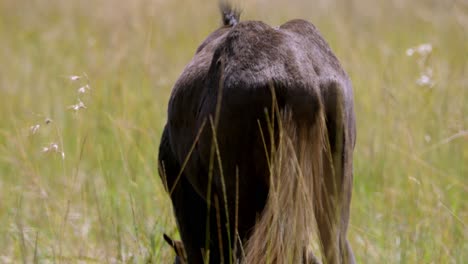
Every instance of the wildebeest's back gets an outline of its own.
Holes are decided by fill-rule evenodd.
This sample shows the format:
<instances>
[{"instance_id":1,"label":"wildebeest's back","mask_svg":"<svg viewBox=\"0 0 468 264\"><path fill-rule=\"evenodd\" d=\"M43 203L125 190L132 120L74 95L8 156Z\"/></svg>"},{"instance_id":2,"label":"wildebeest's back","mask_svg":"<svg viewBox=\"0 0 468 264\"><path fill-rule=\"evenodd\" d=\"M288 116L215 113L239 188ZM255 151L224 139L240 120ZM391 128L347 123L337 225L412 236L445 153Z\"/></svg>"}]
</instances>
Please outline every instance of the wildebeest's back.
<instances>
[{"instance_id":1,"label":"wildebeest's back","mask_svg":"<svg viewBox=\"0 0 468 264\"><path fill-rule=\"evenodd\" d=\"M218 47L214 60L217 56L224 57L226 66L224 72L227 81L232 80L243 80L257 84L274 81L290 84L297 82L305 82L310 87L315 86L321 78L334 78L344 82L348 79L339 62L324 39L312 24L304 20L297 19L288 22L275 29L261 22L255 21L241 22L228 33L226 37Z\"/></svg>"},{"instance_id":2,"label":"wildebeest's back","mask_svg":"<svg viewBox=\"0 0 468 264\"><path fill-rule=\"evenodd\" d=\"M312 24L303 20L292 20L277 28L273 28L260 21L244 21L233 27L223 27L211 34L199 48L192 61L188 64L174 87L169 105L169 127L172 146L179 148L173 150L181 163L184 161L202 123L215 113L218 89L222 85L222 98L221 117L218 129L220 136L219 143L223 161L231 164L222 164L226 171L234 170L240 164L244 164L249 173L266 174L265 164L261 162L252 163L252 156L245 153L264 155L264 147L258 142L258 125L257 120L265 117L265 108L271 108L271 86L275 87L275 91L280 108L286 104L296 108L296 113L304 118L317 106L320 95L321 83L334 82L345 88L349 81L329 47ZM186 168L187 173L199 172L189 177L200 195L205 196L212 135L208 132L203 135ZM214 182L220 182L215 176ZM259 186L251 186L253 190ZM206 129L210 130L208 122Z\"/></svg>"}]
</instances>

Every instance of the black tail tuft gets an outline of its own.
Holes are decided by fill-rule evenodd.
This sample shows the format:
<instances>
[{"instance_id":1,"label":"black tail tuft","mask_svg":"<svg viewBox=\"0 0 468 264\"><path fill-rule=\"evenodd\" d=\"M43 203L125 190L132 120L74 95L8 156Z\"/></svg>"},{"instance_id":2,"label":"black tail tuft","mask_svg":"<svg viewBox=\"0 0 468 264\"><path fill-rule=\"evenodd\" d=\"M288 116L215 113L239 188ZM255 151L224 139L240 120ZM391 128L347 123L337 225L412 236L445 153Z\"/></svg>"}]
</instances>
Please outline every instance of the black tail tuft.
<instances>
[{"instance_id":1,"label":"black tail tuft","mask_svg":"<svg viewBox=\"0 0 468 264\"><path fill-rule=\"evenodd\" d=\"M236 25L240 20L240 13L241 13L237 8L233 8L231 4L227 1L225 0L221 0L220 3L220 9L224 26L229 26L231 27Z\"/></svg>"}]
</instances>

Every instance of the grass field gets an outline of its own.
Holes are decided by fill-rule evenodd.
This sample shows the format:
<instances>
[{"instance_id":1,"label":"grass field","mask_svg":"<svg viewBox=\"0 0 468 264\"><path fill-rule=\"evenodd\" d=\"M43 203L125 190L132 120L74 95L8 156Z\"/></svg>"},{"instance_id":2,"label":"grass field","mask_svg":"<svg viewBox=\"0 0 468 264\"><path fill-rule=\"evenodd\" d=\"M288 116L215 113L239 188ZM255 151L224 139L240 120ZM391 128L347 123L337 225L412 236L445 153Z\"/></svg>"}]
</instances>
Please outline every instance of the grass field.
<instances>
[{"instance_id":1,"label":"grass field","mask_svg":"<svg viewBox=\"0 0 468 264\"><path fill-rule=\"evenodd\" d=\"M0 263L169 263L173 252L162 241L162 232L177 235L169 201L157 173L157 155L160 135L165 122L167 102L172 86L198 45L220 22L215 0L172 1L156 0L84 0L78 1L0 0ZM242 1L243 19L259 19L275 26L292 18L301 17L313 22L327 39L353 81L358 132L358 141L355 152L355 178L349 236L359 263L468 263L468 5L466 1L403 0L269 1ZM408 49L424 43L430 44L431 49L420 50L423 55Z\"/></svg>"}]
</instances>

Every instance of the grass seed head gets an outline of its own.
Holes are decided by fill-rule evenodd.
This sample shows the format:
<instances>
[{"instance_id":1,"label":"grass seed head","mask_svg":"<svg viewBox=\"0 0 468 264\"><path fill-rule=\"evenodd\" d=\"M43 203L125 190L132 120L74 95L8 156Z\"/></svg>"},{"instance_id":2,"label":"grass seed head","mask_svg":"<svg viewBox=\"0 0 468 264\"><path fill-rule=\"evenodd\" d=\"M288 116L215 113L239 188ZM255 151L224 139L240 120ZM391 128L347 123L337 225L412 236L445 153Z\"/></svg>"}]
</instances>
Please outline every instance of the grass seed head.
<instances>
[{"instance_id":1,"label":"grass seed head","mask_svg":"<svg viewBox=\"0 0 468 264\"><path fill-rule=\"evenodd\" d=\"M416 81L416 82L419 86L432 87L434 84L431 78L431 76L424 74L422 74Z\"/></svg>"},{"instance_id":2,"label":"grass seed head","mask_svg":"<svg viewBox=\"0 0 468 264\"><path fill-rule=\"evenodd\" d=\"M67 108L75 111L76 111L76 112L80 110L81 109L85 109L87 108L83 102L79 99L78 98L78 103L70 106Z\"/></svg>"},{"instance_id":3,"label":"grass seed head","mask_svg":"<svg viewBox=\"0 0 468 264\"><path fill-rule=\"evenodd\" d=\"M76 75L73 75L69 76L69 79L72 81L76 81L81 79L81 76Z\"/></svg>"},{"instance_id":4,"label":"grass seed head","mask_svg":"<svg viewBox=\"0 0 468 264\"><path fill-rule=\"evenodd\" d=\"M30 127L30 131L32 135L36 134L40 127L39 123L38 125L37 123L36 125L34 125Z\"/></svg>"},{"instance_id":5,"label":"grass seed head","mask_svg":"<svg viewBox=\"0 0 468 264\"><path fill-rule=\"evenodd\" d=\"M54 142L53 142L46 146L42 147L42 153L55 153L59 154L62 158L63 159L65 159L65 155L64 151L60 150L58 143Z\"/></svg>"},{"instance_id":6,"label":"grass seed head","mask_svg":"<svg viewBox=\"0 0 468 264\"><path fill-rule=\"evenodd\" d=\"M425 44L421 44L415 47L410 48L406 50L406 55L408 56L412 56L415 54L417 54L423 57L428 56L432 51L432 45L429 43L423 43Z\"/></svg>"},{"instance_id":7,"label":"grass seed head","mask_svg":"<svg viewBox=\"0 0 468 264\"><path fill-rule=\"evenodd\" d=\"M91 90L90 86L91 85L87 84L79 88L78 89L78 93L83 94L90 90Z\"/></svg>"}]
</instances>

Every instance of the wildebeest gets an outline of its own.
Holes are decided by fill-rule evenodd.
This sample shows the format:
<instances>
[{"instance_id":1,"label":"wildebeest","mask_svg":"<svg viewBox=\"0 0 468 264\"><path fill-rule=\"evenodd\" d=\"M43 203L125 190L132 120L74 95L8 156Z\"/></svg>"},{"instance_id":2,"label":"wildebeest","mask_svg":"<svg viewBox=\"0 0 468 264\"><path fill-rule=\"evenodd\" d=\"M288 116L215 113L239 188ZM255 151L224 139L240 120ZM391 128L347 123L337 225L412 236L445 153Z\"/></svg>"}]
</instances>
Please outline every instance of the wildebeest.
<instances>
[{"instance_id":1,"label":"wildebeest","mask_svg":"<svg viewBox=\"0 0 468 264\"><path fill-rule=\"evenodd\" d=\"M187 65L173 88L168 107L168 119L160 142L159 157L160 174L171 198L185 253L177 258L179 262L200 263L313 263L317 261L310 251L312 233L318 235L322 259L325 263L354 263L354 257L346 236L349 219L352 182L352 158L356 135L352 87L349 78L328 45L313 24L303 20L293 20L275 28L259 21L239 21L239 12L225 4L221 4L223 26L212 32L198 48L191 62ZM169 237L164 238L174 246L174 242Z\"/></svg>"}]
</instances>

